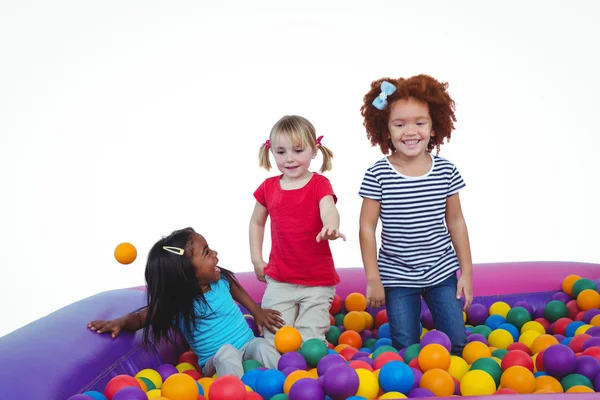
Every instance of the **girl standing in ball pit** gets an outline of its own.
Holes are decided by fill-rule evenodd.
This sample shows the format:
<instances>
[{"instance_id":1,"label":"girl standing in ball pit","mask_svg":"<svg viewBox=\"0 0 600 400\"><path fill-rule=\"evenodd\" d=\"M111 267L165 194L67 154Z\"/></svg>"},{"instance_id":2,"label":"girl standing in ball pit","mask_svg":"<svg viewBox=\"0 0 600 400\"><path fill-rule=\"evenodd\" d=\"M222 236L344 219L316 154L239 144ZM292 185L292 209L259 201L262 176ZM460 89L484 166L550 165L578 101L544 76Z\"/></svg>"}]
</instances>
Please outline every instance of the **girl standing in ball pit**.
<instances>
[{"instance_id":1,"label":"girl standing in ball pit","mask_svg":"<svg viewBox=\"0 0 600 400\"><path fill-rule=\"evenodd\" d=\"M156 243L149 252L145 273L148 306L139 311L108 321L101 320L90 322L87 327L99 333L111 333L114 338L122 331L136 331L143 328L143 339L145 344L149 344L150 338L156 342L163 340L173 342L173 332L181 332L198 358L198 364L202 367L204 375L211 376L216 372L218 376L233 375L241 378L244 374L242 361L250 359L259 361L264 367L276 369L281 354L263 337L255 337L235 300L246 308L253 316L261 333L264 327L273 331L283 324L279 312L262 308L254 302L230 271L218 267L217 253L208 246L206 239L191 228L186 228L174 232Z\"/></svg>"},{"instance_id":2,"label":"girl standing in ball pit","mask_svg":"<svg viewBox=\"0 0 600 400\"><path fill-rule=\"evenodd\" d=\"M340 282L328 241L346 237L339 230L340 220L336 205L337 199L330 182L324 175L308 170L319 149L324 157L320 173L331 169L332 152L321 143L323 136L317 138L314 126L305 118L293 115L283 117L273 126L268 140L259 148L259 165L267 170L271 168L269 157L272 152L280 175L266 179L253 193L256 201L249 228L249 237L251 257L257 279L268 284L262 300L263 307L279 310L286 325L297 328L304 342L315 338L325 341L325 335L330 327L329 310L335 294L335 286ZM271 249L268 263L264 261L262 252L265 225L270 216L271 238ZM274 335L269 331L265 331L265 337L274 342Z\"/></svg>"},{"instance_id":3,"label":"girl standing in ball pit","mask_svg":"<svg viewBox=\"0 0 600 400\"><path fill-rule=\"evenodd\" d=\"M466 342L463 313L472 303L472 264L468 234L458 193L465 185L457 167L448 160L437 155L445 139L449 140L454 127L454 102L447 91L447 85L425 74L405 79L380 79L372 82L370 91L365 95L361 111L368 137L387 156L375 162L365 173L359 192L363 200L360 216L360 246L367 282L366 294L368 305L378 307L386 304L393 344L398 350L419 342L420 334L421 295L431 311L435 327L449 336L453 354L460 355ZM382 222L381 245L378 253L376 245L376 228L379 218ZM460 299L464 293L465 304L462 308ZM460 268L461 274L459 279L456 274ZM430 153L436 148L436 155Z\"/></svg>"}]
</instances>

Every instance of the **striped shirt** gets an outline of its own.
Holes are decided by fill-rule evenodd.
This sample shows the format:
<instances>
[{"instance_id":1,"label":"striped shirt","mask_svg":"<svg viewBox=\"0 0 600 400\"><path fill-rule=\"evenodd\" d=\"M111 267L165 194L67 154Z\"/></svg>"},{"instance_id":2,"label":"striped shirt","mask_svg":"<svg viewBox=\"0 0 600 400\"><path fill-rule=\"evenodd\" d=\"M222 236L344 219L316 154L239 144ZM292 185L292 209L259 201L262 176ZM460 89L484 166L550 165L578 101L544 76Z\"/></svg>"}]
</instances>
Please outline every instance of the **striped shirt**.
<instances>
[{"instance_id":1,"label":"striped shirt","mask_svg":"<svg viewBox=\"0 0 600 400\"><path fill-rule=\"evenodd\" d=\"M366 172L359 191L360 196L378 201L381 205L379 217L382 221L381 244L378 254L378 267L383 286L424 287L431 286L441 282L459 269L458 260L452 244L450 235L445 224L446 199L463 188L465 184L457 168L449 161L441 157L430 154L433 162L430 170L424 176L412 177L403 175L395 169L386 156L373 164Z\"/></svg>"}]
</instances>

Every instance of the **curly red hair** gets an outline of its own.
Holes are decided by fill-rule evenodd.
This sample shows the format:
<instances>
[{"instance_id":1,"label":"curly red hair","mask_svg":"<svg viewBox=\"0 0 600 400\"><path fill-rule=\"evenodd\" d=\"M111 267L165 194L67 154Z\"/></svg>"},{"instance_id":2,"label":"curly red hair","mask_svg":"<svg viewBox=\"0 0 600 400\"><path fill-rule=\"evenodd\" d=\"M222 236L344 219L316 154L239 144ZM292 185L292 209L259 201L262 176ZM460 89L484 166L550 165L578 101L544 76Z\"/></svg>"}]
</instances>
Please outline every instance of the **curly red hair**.
<instances>
[{"instance_id":1,"label":"curly red hair","mask_svg":"<svg viewBox=\"0 0 600 400\"><path fill-rule=\"evenodd\" d=\"M456 118L454 113L455 103L446 90L449 84L440 82L429 75L420 74L407 79L403 78L396 79L388 78L382 78L372 82L370 91L364 97L360 112L364 119L363 125L366 129L368 138L373 146L379 146L383 154L388 154L390 150L395 152L395 148L391 142L388 122L391 105L398 100L412 98L427 104L432 122L432 128L435 134L427 145L427 151L431 152L434 148L439 153L441 144L450 140ZM396 85L396 91L391 95L387 97L388 105L381 111L372 105L373 100L381 93L381 84L384 80Z\"/></svg>"}]
</instances>

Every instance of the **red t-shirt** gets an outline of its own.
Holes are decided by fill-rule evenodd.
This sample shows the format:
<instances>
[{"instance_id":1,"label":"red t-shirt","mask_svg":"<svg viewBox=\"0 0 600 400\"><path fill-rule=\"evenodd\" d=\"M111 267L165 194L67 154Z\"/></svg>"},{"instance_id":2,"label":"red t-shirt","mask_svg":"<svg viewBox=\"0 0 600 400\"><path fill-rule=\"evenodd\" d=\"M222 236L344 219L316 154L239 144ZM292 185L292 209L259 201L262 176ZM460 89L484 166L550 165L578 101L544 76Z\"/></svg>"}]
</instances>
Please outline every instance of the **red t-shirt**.
<instances>
[{"instance_id":1,"label":"red t-shirt","mask_svg":"<svg viewBox=\"0 0 600 400\"><path fill-rule=\"evenodd\" d=\"M320 174L314 173L312 177L304 187L292 190L282 190L280 184L281 175L266 179L253 194L256 200L268 210L271 220L271 250L268 263L265 269L265 274L278 281L282 282L314 286L329 286L338 284L340 280L335 268L328 240L317 243L316 238L323 226L320 215L319 202L324 196L331 195L338 202L329 180Z\"/></svg>"}]
</instances>

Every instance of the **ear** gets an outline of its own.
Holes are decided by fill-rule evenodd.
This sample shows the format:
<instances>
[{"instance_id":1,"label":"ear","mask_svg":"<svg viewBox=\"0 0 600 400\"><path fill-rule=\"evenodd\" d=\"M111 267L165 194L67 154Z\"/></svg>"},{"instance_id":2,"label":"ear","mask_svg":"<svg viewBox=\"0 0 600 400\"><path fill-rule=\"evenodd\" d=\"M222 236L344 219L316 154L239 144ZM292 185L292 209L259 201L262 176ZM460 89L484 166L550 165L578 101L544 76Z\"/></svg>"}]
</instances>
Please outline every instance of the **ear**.
<instances>
[{"instance_id":1,"label":"ear","mask_svg":"<svg viewBox=\"0 0 600 400\"><path fill-rule=\"evenodd\" d=\"M435 135L435 131L432 130L430 134L431 137L434 137Z\"/></svg>"}]
</instances>

